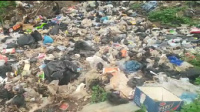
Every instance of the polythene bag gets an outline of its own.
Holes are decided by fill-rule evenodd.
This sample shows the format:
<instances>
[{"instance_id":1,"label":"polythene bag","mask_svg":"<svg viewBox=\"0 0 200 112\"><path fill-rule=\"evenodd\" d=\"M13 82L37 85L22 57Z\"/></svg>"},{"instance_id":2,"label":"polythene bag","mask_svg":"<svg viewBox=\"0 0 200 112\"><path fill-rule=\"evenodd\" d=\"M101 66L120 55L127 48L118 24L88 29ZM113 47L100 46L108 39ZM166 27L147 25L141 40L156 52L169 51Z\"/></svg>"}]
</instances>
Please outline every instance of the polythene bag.
<instances>
[{"instance_id":1,"label":"polythene bag","mask_svg":"<svg viewBox=\"0 0 200 112\"><path fill-rule=\"evenodd\" d=\"M49 34L53 35L57 35L59 32L59 26L57 25L53 27L49 32Z\"/></svg>"},{"instance_id":2,"label":"polythene bag","mask_svg":"<svg viewBox=\"0 0 200 112\"><path fill-rule=\"evenodd\" d=\"M49 36L45 35L44 38L43 43L45 44L49 43L53 43L53 39Z\"/></svg>"},{"instance_id":3,"label":"polythene bag","mask_svg":"<svg viewBox=\"0 0 200 112\"><path fill-rule=\"evenodd\" d=\"M43 69L45 76L48 81L57 80L59 80L59 85L62 85L67 84L72 80L78 77L79 76L79 72L80 68L72 62L67 60L63 60L65 61L52 61L46 64L46 65Z\"/></svg>"},{"instance_id":4,"label":"polythene bag","mask_svg":"<svg viewBox=\"0 0 200 112\"><path fill-rule=\"evenodd\" d=\"M28 34L29 35L26 34L24 35L22 35L22 36L18 38L17 42L19 46L28 45L35 43L35 40L33 36L32 38L32 36Z\"/></svg>"},{"instance_id":5,"label":"polythene bag","mask_svg":"<svg viewBox=\"0 0 200 112\"><path fill-rule=\"evenodd\" d=\"M42 40L42 37L40 33L36 30L30 34L32 35L30 36L34 37L35 41L39 41Z\"/></svg>"},{"instance_id":6,"label":"polythene bag","mask_svg":"<svg viewBox=\"0 0 200 112\"><path fill-rule=\"evenodd\" d=\"M174 56L170 56L166 57L170 60L170 62L176 65L180 66L183 62L183 61Z\"/></svg>"}]
</instances>

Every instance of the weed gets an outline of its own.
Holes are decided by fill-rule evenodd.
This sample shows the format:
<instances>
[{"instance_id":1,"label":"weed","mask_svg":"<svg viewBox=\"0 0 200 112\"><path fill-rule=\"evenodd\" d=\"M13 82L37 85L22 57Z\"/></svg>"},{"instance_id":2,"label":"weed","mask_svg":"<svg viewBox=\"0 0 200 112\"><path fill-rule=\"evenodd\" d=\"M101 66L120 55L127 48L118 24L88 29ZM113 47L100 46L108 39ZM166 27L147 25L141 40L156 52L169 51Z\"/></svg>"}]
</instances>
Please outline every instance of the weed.
<instances>
[{"instance_id":1,"label":"weed","mask_svg":"<svg viewBox=\"0 0 200 112\"><path fill-rule=\"evenodd\" d=\"M183 11L187 8L185 7L170 7L172 8L167 8L154 11L150 12L148 16L149 20L154 21L160 21L162 24L166 24L172 26L177 26L177 23L182 24L188 24L192 25L194 24L191 20L191 18L185 17L177 17L177 15L176 14L181 11Z\"/></svg>"},{"instance_id":2,"label":"weed","mask_svg":"<svg viewBox=\"0 0 200 112\"><path fill-rule=\"evenodd\" d=\"M134 10L135 10L141 7L142 4L140 3L136 3L132 4L130 8Z\"/></svg>"},{"instance_id":3,"label":"weed","mask_svg":"<svg viewBox=\"0 0 200 112\"><path fill-rule=\"evenodd\" d=\"M193 103L183 105L181 111L179 112L199 112L200 108L200 96L197 96L199 97L192 102Z\"/></svg>"},{"instance_id":4,"label":"weed","mask_svg":"<svg viewBox=\"0 0 200 112\"><path fill-rule=\"evenodd\" d=\"M146 112L147 111L145 105L143 105L140 107L142 108L134 112Z\"/></svg>"},{"instance_id":5,"label":"weed","mask_svg":"<svg viewBox=\"0 0 200 112\"><path fill-rule=\"evenodd\" d=\"M199 54L193 55L192 55L188 53L187 53L185 57L183 57L183 61L184 60L197 67L200 67L200 55Z\"/></svg>"},{"instance_id":6,"label":"weed","mask_svg":"<svg viewBox=\"0 0 200 112\"><path fill-rule=\"evenodd\" d=\"M0 1L0 22L4 21L3 20L3 14L4 16L7 12L6 9L11 6L16 6L15 1Z\"/></svg>"},{"instance_id":7,"label":"weed","mask_svg":"<svg viewBox=\"0 0 200 112\"><path fill-rule=\"evenodd\" d=\"M94 103L102 102L107 100L107 93L103 88L98 85L94 86L92 88L92 95L91 102Z\"/></svg>"},{"instance_id":8,"label":"weed","mask_svg":"<svg viewBox=\"0 0 200 112\"><path fill-rule=\"evenodd\" d=\"M200 85L200 77L198 77L197 79L196 77L194 84L199 85Z\"/></svg>"}]
</instances>

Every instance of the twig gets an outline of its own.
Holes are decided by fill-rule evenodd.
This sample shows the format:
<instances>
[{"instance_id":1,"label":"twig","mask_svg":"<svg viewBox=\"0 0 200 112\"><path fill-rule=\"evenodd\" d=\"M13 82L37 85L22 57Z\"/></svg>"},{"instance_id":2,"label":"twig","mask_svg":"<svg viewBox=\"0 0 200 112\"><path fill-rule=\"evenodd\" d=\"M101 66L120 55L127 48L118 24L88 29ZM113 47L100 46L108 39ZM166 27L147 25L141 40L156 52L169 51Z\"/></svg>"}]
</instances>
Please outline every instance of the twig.
<instances>
[{"instance_id":1,"label":"twig","mask_svg":"<svg viewBox=\"0 0 200 112\"><path fill-rule=\"evenodd\" d=\"M37 11L34 16L35 17L43 5L41 5Z\"/></svg>"}]
</instances>

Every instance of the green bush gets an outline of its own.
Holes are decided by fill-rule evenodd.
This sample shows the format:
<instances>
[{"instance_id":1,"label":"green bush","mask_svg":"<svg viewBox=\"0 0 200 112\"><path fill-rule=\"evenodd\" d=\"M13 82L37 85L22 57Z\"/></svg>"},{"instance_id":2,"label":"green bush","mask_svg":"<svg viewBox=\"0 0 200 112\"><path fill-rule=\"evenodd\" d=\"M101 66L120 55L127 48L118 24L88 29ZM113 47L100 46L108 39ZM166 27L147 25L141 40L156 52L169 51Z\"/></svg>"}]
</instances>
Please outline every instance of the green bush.
<instances>
[{"instance_id":1,"label":"green bush","mask_svg":"<svg viewBox=\"0 0 200 112\"><path fill-rule=\"evenodd\" d=\"M94 86L92 88L92 95L91 102L94 103L102 102L107 100L107 92L103 89L105 88L103 88L98 85Z\"/></svg>"},{"instance_id":2,"label":"green bush","mask_svg":"<svg viewBox=\"0 0 200 112\"><path fill-rule=\"evenodd\" d=\"M154 22L159 21L163 24L167 24L173 26L177 26L172 23L188 24L192 25L194 23L191 20L191 18L185 17L177 17L176 14L177 13L186 9L183 7L174 7L176 8L170 7L172 8L165 8L158 10L153 11L148 14L148 16L149 20Z\"/></svg>"},{"instance_id":3,"label":"green bush","mask_svg":"<svg viewBox=\"0 0 200 112\"><path fill-rule=\"evenodd\" d=\"M146 112L147 110L145 106L146 105L142 105L141 107L142 108L134 112Z\"/></svg>"},{"instance_id":4,"label":"green bush","mask_svg":"<svg viewBox=\"0 0 200 112\"><path fill-rule=\"evenodd\" d=\"M200 108L200 96L197 96L199 97L192 102L193 103L183 105L181 111L179 112L199 112Z\"/></svg>"},{"instance_id":5,"label":"green bush","mask_svg":"<svg viewBox=\"0 0 200 112\"><path fill-rule=\"evenodd\" d=\"M199 54L195 54L197 55L194 55L194 58L188 57L183 57L183 61L184 60L193 65L197 67L200 67L200 55Z\"/></svg>"},{"instance_id":6,"label":"green bush","mask_svg":"<svg viewBox=\"0 0 200 112\"><path fill-rule=\"evenodd\" d=\"M196 77L194 84L199 85L200 85L200 77L198 77L197 79Z\"/></svg>"},{"instance_id":7,"label":"green bush","mask_svg":"<svg viewBox=\"0 0 200 112\"><path fill-rule=\"evenodd\" d=\"M1 23L3 19L3 15L4 17L7 12L6 9L11 6L16 6L15 1L0 1L0 21Z\"/></svg>"},{"instance_id":8,"label":"green bush","mask_svg":"<svg viewBox=\"0 0 200 112\"><path fill-rule=\"evenodd\" d=\"M140 3L135 3L133 4L129 7L133 10L135 10L141 7L142 4Z\"/></svg>"}]
</instances>

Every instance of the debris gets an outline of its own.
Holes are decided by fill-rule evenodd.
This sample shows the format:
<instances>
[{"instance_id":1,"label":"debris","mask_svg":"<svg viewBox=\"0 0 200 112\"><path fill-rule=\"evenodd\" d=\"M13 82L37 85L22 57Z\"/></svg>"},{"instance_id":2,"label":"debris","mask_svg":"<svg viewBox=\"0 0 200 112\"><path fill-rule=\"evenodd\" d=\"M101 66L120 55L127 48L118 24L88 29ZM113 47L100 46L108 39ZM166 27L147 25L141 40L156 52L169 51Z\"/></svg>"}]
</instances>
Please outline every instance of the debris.
<instances>
[{"instance_id":1,"label":"debris","mask_svg":"<svg viewBox=\"0 0 200 112\"><path fill-rule=\"evenodd\" d=\"M136 105L140 106L144 105L150 107L146 109L150 112L161 111L166 111L175 110L173 111L179 110L181 109L181 105L183 105L183 101L179 98L167 90L161 87L137 87L135 91L134 97L134 101L136 104ZM169 107L168 106L168 105L173 105ZM167 109L166 107L167 105ZM158 104L155 104L156 103ZM150 105L152 106L149 106Z\"/></svg>"},{"instance_id":2,"label":"debris","mask_svg":"<svg viewBox=\"0 0 200 112\"><path fill-rule=\"evenodd\" d=\"M51 2L47 1L39 2L24 2L17 2L17 8L13 8L13 10L4 17L2 15L3 23L0 29L0 66L0 98L1 102L0 106L0 110L8 112L19 111L27 112L42 111L56 111L56 110L77 112L90 102L108 101L108 106L106 102L96 104L94 109L88 109L87 112L92 111L113 112L131 112L139 109L131 102L132 98L140 108L145 107L149 112L164 111L168 111L171 109L178 110L181 108L183 101L192 102L195 97L189 93L197 94L200 88L193 84L199 76L200 70L199 57L200 29L189 25L182 25L179 27L170 27L150 21L145 17L147 13L159 10L161 12L163 6L170 7L172 2L175 6L181 7L187 4L179 2L175 2L152 1L146 2L110 1L106 2L102 1L85 1L80 3L67 1ZM186 11L188 16L196 17L198 11L194 7ZM177 12L176 16L169 18L178 20L172 22L177 23L183 20L179 17L182 13ZM172 100L173 105L168 101L173 97L179 100ZM105 108L97 104L106 104ZM191 19L183 19L186 22ZM164 89L165 88L171 91L170 92ZM180 96L182 100L176 97ZM12 10L10 6L8 10ZM165 11L171 12L169 9ZM170 93L171 97L167 97ZM69 3L72 6L68 7ZM157 107L152 104L157 104Z\"/></svg>"},{"instance_id":3,"label":"debris","mask_svg":"<svg viewBox=\"0 0 200 112\"><path fill-rule=\"evenodd\" d=\"M49 36L45 35L44 38L43 42L44 44L53 43L53 39Z\"/></svg>"}]
</instances>

